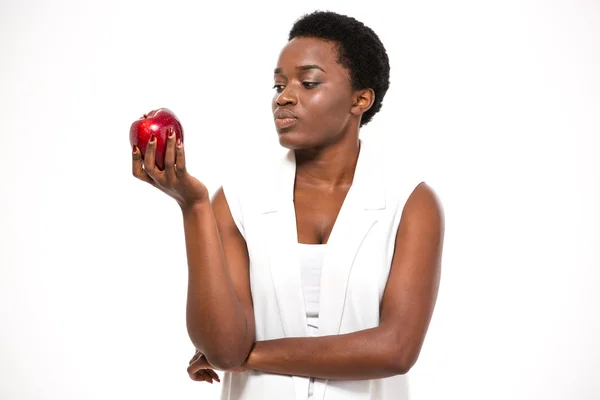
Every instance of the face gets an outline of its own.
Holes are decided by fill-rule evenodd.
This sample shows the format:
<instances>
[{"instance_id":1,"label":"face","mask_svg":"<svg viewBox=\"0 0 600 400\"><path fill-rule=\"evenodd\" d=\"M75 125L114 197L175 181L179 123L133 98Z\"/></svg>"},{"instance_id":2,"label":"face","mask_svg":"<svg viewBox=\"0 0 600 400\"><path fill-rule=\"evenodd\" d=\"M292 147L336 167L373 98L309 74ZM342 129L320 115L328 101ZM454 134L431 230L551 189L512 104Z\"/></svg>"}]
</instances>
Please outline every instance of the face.
<instances>
[{"instance_id":1,"label":"face","mask_svg":"<svg viewBox=\"0 0 600 400\"><path fill-rule=\"evenodd\" d=\"M314 38L294 38L284 47L279 57L274 76L275 92L272 105L276 126L281 146L292 149L299 149L317 147L338 141L352 132L356 133L360 122L361 109L357 101L357 93L352 90L349 71L337 62L338 55L334 45L330 42Z\"/></svg>"}]
</instances>

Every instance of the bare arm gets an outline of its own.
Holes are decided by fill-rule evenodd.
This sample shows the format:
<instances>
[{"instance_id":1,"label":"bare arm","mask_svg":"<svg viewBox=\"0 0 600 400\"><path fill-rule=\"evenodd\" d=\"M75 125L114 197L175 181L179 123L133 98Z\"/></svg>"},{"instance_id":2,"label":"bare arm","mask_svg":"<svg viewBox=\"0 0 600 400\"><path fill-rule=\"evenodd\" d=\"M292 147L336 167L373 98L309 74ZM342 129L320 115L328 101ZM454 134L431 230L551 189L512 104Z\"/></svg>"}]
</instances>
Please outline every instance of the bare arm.
<instances>
[{"instance_id":1,"label":"bare arm","mask_svg":"<svg viewBox=\"0 0 600 400\"><path fill-rule=\"evenodd\" d=\"M187 209L182 208L189 275L186 317L188 333L193 344L202 353L211 364L220 369L231 369L240 365L246 360L255 339L254 316L249 281L248 253L245 241L234 222L225 197L222 188L215 193L211 204L208 200L199 203Z\"/></svg>"},{"instance_id":2,"label":"bare arm","mask_svg":"<svg viewBox=\"0 0 600 400\"><path fill-rule=\"evenodd\" d=\"M245 364L247 368L288 375L307 376L325 379L357 380L381 378L407 373L418 358L431 318L438 293L444 232L444 217L440 203L431 188L425 184L420 184L410 197L404 209L397 235L391 270L382 302L380 325L374 328L343 335L302 338L288 338L257 342Z\"/></svg>"},{"instance_id":3,"label":"bare arm","mask_svg":"<svg viewBox=\"0 0 600 400\"><path fill-rule=\"evenodd\" d=\"M389 352L391 341L391 335L378 327L349 334L319 337L308 337L288 338L257 342L246 363L246 368L279 374L320 378L334 380L359 380L383 378L401 373Z\"/></svg>"},{"instance_id":4,"label":"bare arm","mask_svg":"<svg viewBox=\"0 0 600 400\"><path fill-rule=\"evenodd\" d=\"M167 140L163 171L157 168L155 161L157 141L153 134L147 145L145 155L134 145L132 149L132 172L135 177L155 187L176 200L182 209L189 274L187 309L187 327L190 338L195 347L216 367L226 369L238 367L246 359L254 340L254 316L249 281L249 259L246 244L233 219L222 189L217 191L211 204L206 186L187 172L183 141L177 140L174 131L170 128Z\"/></svg>"}]
</instances>

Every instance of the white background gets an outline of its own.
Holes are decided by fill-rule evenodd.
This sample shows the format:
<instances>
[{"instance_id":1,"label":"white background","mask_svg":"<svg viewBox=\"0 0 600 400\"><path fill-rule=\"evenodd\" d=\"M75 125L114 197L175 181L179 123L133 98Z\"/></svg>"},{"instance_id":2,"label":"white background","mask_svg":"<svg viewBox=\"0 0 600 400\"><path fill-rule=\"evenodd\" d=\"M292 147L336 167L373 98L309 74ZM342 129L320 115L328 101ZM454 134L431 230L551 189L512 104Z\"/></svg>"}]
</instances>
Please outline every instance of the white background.
<instances>
[{"instance_id":1,"label":"white background","mask_svg":"<svg viewBox=\"0 0 600 400\"><path fill-rule=\"evenodd\" d=\"M0 100L2 167L0 223L0 399L215 399L220 386L190 381L185 370L193 352L185 326L187 271L181 215L173 200L130 176L129 124L143 113L162 106L174 109L185 127L189 170L215 190L225 175L279 148L270 113L273 67L295 19L319 7L351 15L375 29L387 48L392 66L391 86L382 110L362 132L362 137L382 145L382 151L408 162L439 193L445 208L447 225L442 282L437 307L419 361L410 373L411 400L442 399L600 399L600 142L600 3L596 1L402 1L394 4L381 1L226 2L154 1L2 1L0 11Z\"/></svg>"}]
</instances>

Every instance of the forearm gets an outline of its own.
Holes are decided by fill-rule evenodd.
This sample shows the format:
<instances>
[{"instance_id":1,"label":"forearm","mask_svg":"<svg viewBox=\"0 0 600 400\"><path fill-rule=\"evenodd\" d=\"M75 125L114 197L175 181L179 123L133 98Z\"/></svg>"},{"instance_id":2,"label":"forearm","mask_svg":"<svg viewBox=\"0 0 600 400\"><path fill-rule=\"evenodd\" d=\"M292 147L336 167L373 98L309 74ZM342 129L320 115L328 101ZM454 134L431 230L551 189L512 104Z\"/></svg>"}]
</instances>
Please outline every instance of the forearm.
<instances>
[{"instance_id":1,"label":"forearm","mask_svg":"<svg viewBox=\"0 0 600 400\"><path fill-rule=\"evenodd\" d=\"M321 337L289 338L257 342L254 347L246 363L246 368L279 374L311 377L334 380L362 380L388 377L404 373L398 358L399 351L394 344L393 333L379 327L347 334Z\"/></svg>"},{"instance_id":2,"label":"forearm","mask_svg":"<svg viewBox=\"0 0 600 400\"><path fill-rule=\"evenodd\" d=\"M185 237L189 276L186 315L188 334L196 349L200 350L213 365L226 368L241 364L247 356L252 344L252 337L248 331L245 313L236 295L233 284L228 272L218 231L211 204L207 201L183 212Z\"/></svg>"}]
</instances>

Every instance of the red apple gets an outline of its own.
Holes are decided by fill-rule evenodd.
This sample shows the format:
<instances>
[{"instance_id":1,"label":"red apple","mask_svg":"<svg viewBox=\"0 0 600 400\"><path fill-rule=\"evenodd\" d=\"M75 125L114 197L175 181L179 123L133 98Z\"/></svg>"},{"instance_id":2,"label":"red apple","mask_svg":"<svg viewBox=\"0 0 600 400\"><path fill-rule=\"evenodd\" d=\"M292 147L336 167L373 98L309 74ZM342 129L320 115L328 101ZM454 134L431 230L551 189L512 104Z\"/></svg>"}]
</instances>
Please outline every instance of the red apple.
<instances>
[{"instance_id":1,"label":"red apple","mask_svg":"<svg viewBox=\"0 0 600 400\"><path fill-rule=\"evenodd\" d=\"M130 130L130 144L138 147L143 157L145 154L147 145L153 133L156 138L156 150L155 163L159 170L164 170L164 163L168 132L172 128L176 136L176 140L179 139L183 142L183 129L181 123L172 111L166 108L160 108L151 111L132 123Z\"/></svg>"}]
</instances>

